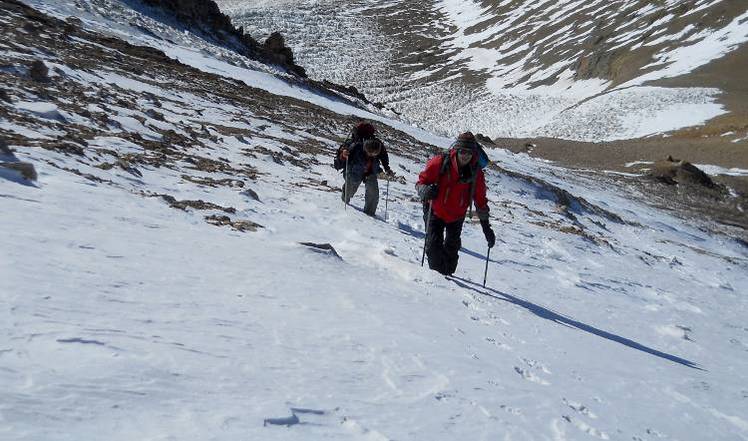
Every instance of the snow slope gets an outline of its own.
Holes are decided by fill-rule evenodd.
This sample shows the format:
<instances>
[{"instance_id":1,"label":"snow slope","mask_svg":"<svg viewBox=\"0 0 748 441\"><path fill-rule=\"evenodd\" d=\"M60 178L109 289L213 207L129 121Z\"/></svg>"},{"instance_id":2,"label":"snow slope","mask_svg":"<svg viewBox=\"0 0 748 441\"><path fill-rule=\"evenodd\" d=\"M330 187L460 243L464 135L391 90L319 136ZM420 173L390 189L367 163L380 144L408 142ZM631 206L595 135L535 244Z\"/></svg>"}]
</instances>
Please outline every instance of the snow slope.
<instances>
[{"instance_id":1,"label":"snow slope","mask_svg":"<svg viewBox=\"0 0 748 441\"><path fill-rule=\"evenodd\" d=\"M111 107L127 123L89 141L110 150L82 157L11 142L18 158L37 165L38 183L0 179L0 211L4 214L0 266L0 388L0 435L4 440L261 439L431 440L474 439L556 440L560 439L715 440L748 439L748 329L745 324L748 302L748 249L730 238L711 235L669 215L627 200L602 182L494 148L489 155L504 168L487 172L493 222L500 240L491 252L486 287L481 286L486 248L478 225L466 223L457 278L450 281L420 266L423 235L420 203L413 201L415 177L423 165L422 152L392 154L393 167L405 180L390 183L387 221L383 220L384 192L377 219L363 215L361 193L346 211L336 190L342 179L327 163L337 141L312 120L288 118L289 109L261 107L219 96L183 93L177 77L156 84L122 71L85 71L57 64L78 85L128 100L147 90L163 104L138 98L140 109L163 112L164 121L141 117L143 112ZM210 147L173 147L240 170L256 169L260 176L241 187L204 184L243 177L225 169L197 170L191 162L101 169L95 157L142 152L147 139L166 129L187 133L192 126L215 138ZM205 223L205 214L224 215L222 210L171 209L158 194L236 208L229 216L262 225L255 231L242 232ZM14 103L12 112L30 112L24 126L0 120L0 130L28 137L54 137L55 125L45 116L50 105ZM257 71L221 68L208 56L190 63L213 74L253 78ZM253 132L251 141L219 132L227 125ZM340 258L299 243L331 243ZM318 154L295 150L314 141L325 147ZM574 195L564 210L554 185ZM27 102L44 101L28 92ZM310 104L320 119L329 116ZM424 133L426 142L444 141ZM288 88L283 95L302 96Z\"/></svg>"}]
</instances>

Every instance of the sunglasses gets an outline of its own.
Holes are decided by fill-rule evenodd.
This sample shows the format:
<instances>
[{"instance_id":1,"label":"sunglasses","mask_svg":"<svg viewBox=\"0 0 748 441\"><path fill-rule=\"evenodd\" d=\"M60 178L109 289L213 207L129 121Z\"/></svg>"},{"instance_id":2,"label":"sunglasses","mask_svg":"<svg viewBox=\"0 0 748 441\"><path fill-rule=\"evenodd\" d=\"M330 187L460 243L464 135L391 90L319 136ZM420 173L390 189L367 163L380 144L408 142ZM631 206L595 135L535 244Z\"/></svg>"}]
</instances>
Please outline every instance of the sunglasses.
<instances>
[{"instance_id":1,"label":"sunglasses","mask_svg":"<svg viewBox=\"0 0 748 441\"><path fill-rule=\"evenodd\" d=\"M473 154L473 150L471 149L458 149L457 152L457 154L465 157L474 155Z\"/></svg>"}]
</instances>

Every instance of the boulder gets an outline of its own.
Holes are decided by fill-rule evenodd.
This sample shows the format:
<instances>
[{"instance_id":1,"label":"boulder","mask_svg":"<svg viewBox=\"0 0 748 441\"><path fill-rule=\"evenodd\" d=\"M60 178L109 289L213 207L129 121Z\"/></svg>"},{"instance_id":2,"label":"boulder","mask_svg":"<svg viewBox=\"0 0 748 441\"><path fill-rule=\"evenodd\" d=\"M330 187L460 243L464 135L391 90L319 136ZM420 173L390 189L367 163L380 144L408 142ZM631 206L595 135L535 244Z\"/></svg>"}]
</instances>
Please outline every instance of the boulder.
<instances>
[{"instance_id":1,"label":"boulder","mask_svg":"<svg viewBox=\"0 0 748 441\"><path fill-rule=\"evenodd\" d=\"M670 185L685 184L697 185L712 189L716 187L714 181L704 172L689 162L683 160L675 159L669 155L665 160L655 162L649 174L652 177L659 181Z\"/></svg>"},{"instance_id":2,"label":"boulder","mask_svg":"<svg viewBox=\"0 0 748 441\"><path fill-rule=\"evenodd\" d=\"M290 72L306 79L306 73L304 69L293 62L293 55L290 49L286 47L282 37L279 33L275 33L269 37L265 44L261 45L252 37L244 33L243 27L237 28L233 25L230 18L221 12L215 1L211 0L142 0L148 5L159 8L172 15L189 29L201 34L210 36L220 43L248 57L281 65Z\"/></svg>"},{"instance_id":3,"label":"boulder","mask_svg":"<svg viewBox=\"0 0 748 441\"><path fill-rule=\"evenodd\" d=\"M491 138L487 136L480 133L479 133L475 135L475 136L478 141L484 143L493 144L491 145L495 144Z\"/></svg>"},{"instance_id":4,"label":"boulder","mask_svg":"<svg viewBox=\"0 0 748 441\"><path fill-rule=\"evenodd\" d=\"M12 103L12 101L9 95L5 89L0 88L0 100L4 101L8 103Z\"/></svg>"},{"instance_id":5,"label":"boulder","mask_svg":"<svg viewBox=\"0 0 748 441\"><path fill-rule=\"evenodd\" d=\"M267 52L272 61L287 68L292 72L302 77L306 77L305 69L295 64L292 50L286 46L284 38L280 32L273 32L266 40L263 44L262 48Z\"/></svg>"},{"instance_id":6,"label":"boulder","mask_svg":"<svg viewBox=\"0 0 748 441\"><path fill-rule=\"evenodd\" d=\"M8 145L6 140L2 138L0 138L0 154L5 155L12 155L12 152Z\"/></svg>"},{"instance_id":7,"label":"boulder","mask_svg":"<svg viewBox=\"0 0 748 441\"><path fill-rule=\"evenodd\" d=\"M25 162L0 162L0 169L2 169L14 171L21 175L25 180L30 181L36 181L38 177L37 173L33 164Z\"/></svg>"},{"instance_id":8,"label":"boulder","mask_svg":"<svg viewBox=\"0 0 748 441\"><path fill-rule=\"evenodd\" d=\"M317 253L333 257L337 259L342 260L342 258L331 244L327 243L300 242L300 244L308 248Z\"/></svg>"},{"instance_id":9,"label":"boulder","mask_svg":"<svg viewBox=\"0 0 748 441\"><path fill-rule=\"evenodd\" d=\"M49 74L49 70L45 64L40 60L35 60L30 64L29 69L29 75L33 80L38 82L45 83L50 81Z\"/></svg>"}]
</instances>

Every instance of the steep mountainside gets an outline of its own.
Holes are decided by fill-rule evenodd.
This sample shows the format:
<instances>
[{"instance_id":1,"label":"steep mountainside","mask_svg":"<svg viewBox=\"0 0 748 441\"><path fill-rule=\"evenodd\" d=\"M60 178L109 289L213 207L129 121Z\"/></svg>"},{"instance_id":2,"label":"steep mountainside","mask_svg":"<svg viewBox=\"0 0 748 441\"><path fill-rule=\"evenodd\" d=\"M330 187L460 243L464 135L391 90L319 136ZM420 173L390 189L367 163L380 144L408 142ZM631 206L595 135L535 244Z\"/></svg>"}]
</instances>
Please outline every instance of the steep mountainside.
<instances>
[{"instance_id":1,"label":"steep mountainside","mask_svg":"<svg viewBox=\"0 0 748 441\"><path fill-rule=\"evenodd\" d=\"M491 221L500 240L490 252L476 219L465 220L457 274L449 279L421 266L424 233L422 203L415 197L414 184L427 159L451 141L298 81L284 69L257 62L124 0L0 0L0 172L0 437L3 441L266 440L440 441L494 439L533 440L734 440L748 437L745 408L748 401L748 243L736 234L714 233L704 221L684 220L630 198L628 184L603 173L574 171L487 144L491 164L486 170ZM334 150L359 118L374 120L389 150L397 179L380 182L382 201L375 217L363 215L361 191L346 208L340 198L341 175L330 166ZM673 168L658 179L682 180L689 167ZM709 179L694 172L694 181L709 185Z\"/></svg>"}]
</instances>

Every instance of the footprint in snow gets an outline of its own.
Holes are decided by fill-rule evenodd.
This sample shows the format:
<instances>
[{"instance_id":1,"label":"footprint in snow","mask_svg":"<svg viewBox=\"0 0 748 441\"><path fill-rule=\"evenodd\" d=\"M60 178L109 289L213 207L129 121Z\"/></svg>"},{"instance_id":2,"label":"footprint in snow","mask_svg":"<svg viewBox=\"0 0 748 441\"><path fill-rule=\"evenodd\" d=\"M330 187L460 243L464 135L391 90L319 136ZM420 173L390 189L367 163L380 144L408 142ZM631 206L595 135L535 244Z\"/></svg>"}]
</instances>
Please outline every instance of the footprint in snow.
<instances>
[{"instance_id":1,"label":"footprint in snow","mask_svg":"<svg viewBox=\"0 0 748 441\"><path fill-rule=\"evenodd\" d=\"M508 413L515 416L520 416L522 415L522 411L520 409L505 405L503 405L503 404L499 406L499 408Z\"/></svg>"},{"instance_id":2,"label":"footprint in snow","mask_svg":"<svg viewBox=\"0 0 748 441\"><path fill-rule=\"evenodd\" d=\"M584 405L580 403L569 401L565 398L562 398L563 402L569 407L580 414L593 419L598 419L597 415L591 411Z\"/></svg>"},{"instance_id":3,"label":"footprint in snow","mask_svg":"<svg viewBox=\"0 0 748 441\"><path fill-rule=\"evenodd\" d=\"M591 426L583 421L565 415L561 417L567 422L571 424L581 431L591 436L596 437L600 439L607 440L611 438L606 433L595 428Z\"/></svg>"},{"instance_id":4,"label":"footprint in snow","mask_svg":"<svg viewBox=\"0 0 748 441\"><path fill-rule=\"evenodd\" d=\"M532 372L528 369L525 369L515 366L514 369L523 379L542 385L546 386L551 384L549 382L539 377Z\"/></svg>"}]
</instances>

